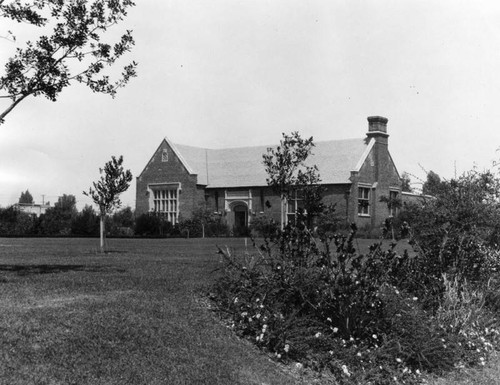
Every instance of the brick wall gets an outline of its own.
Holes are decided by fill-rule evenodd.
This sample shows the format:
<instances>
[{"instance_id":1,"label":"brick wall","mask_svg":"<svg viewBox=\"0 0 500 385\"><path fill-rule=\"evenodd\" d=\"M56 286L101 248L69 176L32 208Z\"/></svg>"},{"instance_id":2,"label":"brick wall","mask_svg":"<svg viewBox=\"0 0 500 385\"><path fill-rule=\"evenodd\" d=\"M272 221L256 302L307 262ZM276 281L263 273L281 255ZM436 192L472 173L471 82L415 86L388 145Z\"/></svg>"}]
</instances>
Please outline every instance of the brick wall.
<instances>
[{"instance_id":1,"label":"brick wall","mask_svg":"<svg viewBox=\"0 0 500 385\"><path fill-rule=\"evenodd\" d=\"M401 181L393 161L388 150L388 145L387 136L382 135L378 136L374 135L375 143L373 147L359 171L351 174L352 186L351 190L352 200L352 206L349 211L349 218L360 227L369 226L373 228L379 228L384 220L389 216L389 211L386 202L379 202L382 196L389 197L390 191L397 191L401 198ZM370 201L369 216L358 216L358 186L366 187L370 186Z\"/></svg>"},{"instance_id":2,"label":"brick wall","mask_svg":"<svg viewBox=\"0 0 500 385\"><path fill-rule=\"evenodd\" d=\"M165 140L164 139L143 171L136 180L136 215L138 215L149 212L150 192L148 189L148 184L165 183L181 183L181 190L179 194L179 210L182 218L190 217L192 212L204 201L204 191L197 186L197 176L190 174ZM165 150L169 161L162 161L163 154Z\"/></svg>"}]
</instances>

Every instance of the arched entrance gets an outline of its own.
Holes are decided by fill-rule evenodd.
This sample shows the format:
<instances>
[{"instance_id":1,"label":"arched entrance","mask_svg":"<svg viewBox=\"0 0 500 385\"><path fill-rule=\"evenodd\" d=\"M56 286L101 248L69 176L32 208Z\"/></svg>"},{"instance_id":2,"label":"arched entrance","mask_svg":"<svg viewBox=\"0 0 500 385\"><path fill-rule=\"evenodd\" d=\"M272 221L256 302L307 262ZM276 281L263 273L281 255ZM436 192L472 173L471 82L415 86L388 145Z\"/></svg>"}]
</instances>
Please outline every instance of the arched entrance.
<instances>
[{"instance_id":1,"label":"arched entrance","mask_svg":"<svg viewBox=\"0 0 500 385\"><path fill-rule=\"evenodd\" d=\"M234 221L233 226L235 235L242 235L247 232L248 222L248 208L246 204L242 203L239 203L232 206L232 209L234 217Z\"/></svg>"}]
</instances>

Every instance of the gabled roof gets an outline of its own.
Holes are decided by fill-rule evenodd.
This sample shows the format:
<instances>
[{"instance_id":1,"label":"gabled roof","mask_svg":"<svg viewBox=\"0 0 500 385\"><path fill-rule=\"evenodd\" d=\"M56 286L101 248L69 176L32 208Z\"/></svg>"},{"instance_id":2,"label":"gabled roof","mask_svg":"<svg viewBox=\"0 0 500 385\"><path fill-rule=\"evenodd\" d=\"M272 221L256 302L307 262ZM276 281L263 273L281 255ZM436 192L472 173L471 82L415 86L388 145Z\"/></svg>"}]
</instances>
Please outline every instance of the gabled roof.
<instances>
[{"instance_id":1,"label":"gabled roof","mask_svg":"<svg viewBox=\"0 0 500 385\"><path fill-rule=\"evenodd\" d=\"M198 176L198 184L214 188L244 187L257 186L266 186L266 174L263 163L263 154L267 153L267 147L275 148L277 145L219 149L209 149L177 144L171 144L175 151L182 156L182 162ZM350 172L359 170L374 143L374 138L367 142L366 138L338 140L316 142L311 155L308 159L307 165L317 165L322 183L329 184L340 184L349 183Z\"/></svg>"}]
</instances>

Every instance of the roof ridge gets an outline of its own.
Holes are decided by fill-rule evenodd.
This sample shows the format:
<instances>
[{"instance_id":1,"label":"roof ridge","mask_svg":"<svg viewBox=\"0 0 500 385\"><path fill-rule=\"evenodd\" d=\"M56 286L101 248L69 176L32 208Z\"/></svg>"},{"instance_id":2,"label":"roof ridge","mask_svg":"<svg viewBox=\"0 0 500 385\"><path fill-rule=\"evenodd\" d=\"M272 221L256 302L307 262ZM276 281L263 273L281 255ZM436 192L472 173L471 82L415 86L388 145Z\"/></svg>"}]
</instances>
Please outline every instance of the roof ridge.
<instances>
[{"instance_id":1,"label":"roof ridge","mask_svg":"<svg viewBox=\"0 0 500 385\"><path fill-rule=\"evenodd\" d=\"M202 147L171 142L173 145L178 146L185 147L193 149L209 151L220 151L237 149L260 148L271 148L277 145L277 143L273 144L261 145L237 146L232 147L214 148ZM314 144L325 143L355 141L361 140L366 140L366 137L359 137L355 138L338 139L322 140L314 142Z\"/></svg>"}]
</instances>

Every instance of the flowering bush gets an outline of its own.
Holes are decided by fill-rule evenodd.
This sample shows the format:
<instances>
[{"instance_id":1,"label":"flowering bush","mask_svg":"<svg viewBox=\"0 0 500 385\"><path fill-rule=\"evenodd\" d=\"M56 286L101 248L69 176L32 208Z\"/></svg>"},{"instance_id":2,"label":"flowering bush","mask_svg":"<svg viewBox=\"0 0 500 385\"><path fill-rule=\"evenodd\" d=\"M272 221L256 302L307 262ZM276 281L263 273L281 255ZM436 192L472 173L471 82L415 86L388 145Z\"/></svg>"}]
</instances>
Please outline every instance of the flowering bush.
<instances>
[{"instance_id":1,"label":"flowering bush","mask_svg":"<svg viewBox=\"0 0 500 385\"><path fill-rule=\"evenodd\" d=\"M366 255L359 255L352 245L356 229L354 225L349 235L334 235L319 241L300 221L298 226L288 226L273 239L268 239L253 252L238 257L227 250L219 250L222 260L222 272L213 289L212 297L224 314L229 315L230 324L237 334L252 341L258 346L283 362L298 362L315 370L332 373L340 383L418 383L422 371L441 372L463 364L480 363L487 357L485 348L496 343L496 329L491 322L493 318L475 316L469 319L466 328L461 320L459 304L466 306L465 297L461 296L453 306L443 296L444 292L452 296L451 288L444 277L431 274L423 262L428 260L420 256L398 255L394 250L395 243L387 250L383 250L381 242L374 244Z\"/></svg>"}]
</instances>

